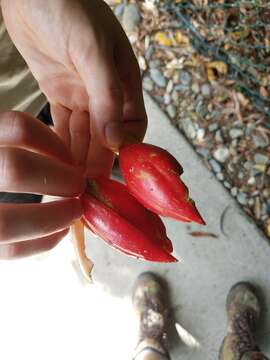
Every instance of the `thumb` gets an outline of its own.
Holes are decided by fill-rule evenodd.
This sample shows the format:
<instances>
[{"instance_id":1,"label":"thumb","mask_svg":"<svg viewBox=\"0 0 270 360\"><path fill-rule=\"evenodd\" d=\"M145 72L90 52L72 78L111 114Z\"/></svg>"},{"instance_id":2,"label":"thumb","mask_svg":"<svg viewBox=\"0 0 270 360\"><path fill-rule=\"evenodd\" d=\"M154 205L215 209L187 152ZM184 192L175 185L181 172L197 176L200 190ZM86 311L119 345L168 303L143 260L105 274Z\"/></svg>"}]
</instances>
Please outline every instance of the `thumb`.
<instances>
[{"instance_id":1,"label":"thumb","mask_svg":"<svg viewBox=\"0 0 270 360\"><path fill-rule=\"evenodd\" d=\"M81 62L78 70L86 87L89 98L89 109L91 124L91 134L104 146L112 150L115 150L119 148L123 142L124 138L123 111L123 94L120 80L114 62L112 49L100 49L97 45L93 50L93 46L91 46L91 53L83 58L86 60Z\"/></svg>"}]
</instances>

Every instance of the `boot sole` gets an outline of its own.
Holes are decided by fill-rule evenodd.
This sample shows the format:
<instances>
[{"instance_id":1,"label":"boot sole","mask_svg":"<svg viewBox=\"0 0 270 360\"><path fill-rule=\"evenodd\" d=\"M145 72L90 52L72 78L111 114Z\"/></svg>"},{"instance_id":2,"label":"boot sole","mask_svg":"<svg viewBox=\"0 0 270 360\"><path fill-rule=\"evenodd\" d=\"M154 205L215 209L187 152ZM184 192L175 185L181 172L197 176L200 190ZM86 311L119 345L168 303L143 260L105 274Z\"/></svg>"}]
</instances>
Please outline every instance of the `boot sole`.
<instances>
[{"instance_id":1,"label":"boot sole","mask_svg":"<svg viewBox=\"0 0 270 360\"><path fill-rule=\"evenodd\" d=\"M219 350L218 359L219 360L224 360L223 355L223 350L226 338L226 336L223 340Z\"/></svg>"}]
</instances>

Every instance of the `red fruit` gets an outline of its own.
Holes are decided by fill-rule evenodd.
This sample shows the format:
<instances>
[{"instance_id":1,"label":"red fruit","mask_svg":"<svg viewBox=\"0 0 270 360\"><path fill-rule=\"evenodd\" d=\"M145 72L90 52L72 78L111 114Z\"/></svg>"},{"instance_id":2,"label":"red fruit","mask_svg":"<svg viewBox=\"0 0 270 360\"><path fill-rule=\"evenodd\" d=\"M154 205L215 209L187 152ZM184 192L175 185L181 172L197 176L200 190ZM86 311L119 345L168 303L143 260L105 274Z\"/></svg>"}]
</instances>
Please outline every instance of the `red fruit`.
<instances>
[{"instance_id":1,"label":"red fruit","mask_svg":"<svg viewBox=\"0 0 270 360\"><path fill-rule=\"evenodd\" d=\"M125 185L113 180L104 178L91 179L86 192L83 196L84 213L83 220L86 225L95 233L113 247L127 254L150 261L167 262L173 262L177 261L170 253L173 251L171 241L167 238L165 226L159 217L142 206L128 191Z\"/></svg>"},{"instance_id":2,"label":"red fruit","mask_svg":"<svg viewBox=\"0 0 270 360\"><path fill-rule=\"evenodd\" d=\"M131 194L141 203L147 208L159 215L187 222L193 221L200 224L205 224L196 207L194 202L189 197L188 189L185 184L181 181L180 176L183 171L181 166L175 158L170 153L165 150L153 145L143 143L124 146L119 153L119 163L121 172Z\"/></svg>"}]
</instances>

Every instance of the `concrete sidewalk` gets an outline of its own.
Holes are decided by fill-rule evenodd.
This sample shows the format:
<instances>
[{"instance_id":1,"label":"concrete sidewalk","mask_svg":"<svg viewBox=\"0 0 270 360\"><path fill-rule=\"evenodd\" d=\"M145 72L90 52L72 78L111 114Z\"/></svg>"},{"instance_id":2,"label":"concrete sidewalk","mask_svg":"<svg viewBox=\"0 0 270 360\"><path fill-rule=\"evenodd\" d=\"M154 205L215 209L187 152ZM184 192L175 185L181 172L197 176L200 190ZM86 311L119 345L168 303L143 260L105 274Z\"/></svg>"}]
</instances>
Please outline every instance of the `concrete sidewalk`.
<instances>
[{"instance_id":1,"label":"concrete sidewalk","mask_svg":"<svg viewBox=\"0 0 270 360\"><path fill-rule=\"evenodd\" d=\"M28 359L33 360L63 359L68 360L108 359L129 360L138 339L130 298L133 284L138 274L144 271L154 271L166 279L171 290L171 298L176 322L186 330L185 339L189 346L181 342L175 331L169 339L171 348L172 360L217 360L219 348L225 333L226 324L225 303L227 293L234 283L241 280L249 280L260 287L264 302L270 310L270 278L268 269L270 261L270 246L254 224L249 221L232 198L202 164L200 160L189 145L153 102L146 96L146 104L149 117L149 128L146 141L167 148L181 163L185 171L183 177L190 189L191 194L207 223L207 227L190 226L172 221L165 221L169 236L173 242L176 257L183 259L183 263L165 265L139 261L128 257L107 246L104 242L94 237L86 229L87 249L88 255L94 262L93 278L96 285L85 284L81 279L73 247L70 239L65 239L51 251L35 257L14 261L0 261L1 307L1 320L0 333L2 358L6 360ZM266 353L270 354L270 311L264 311L259 336L262 347ZM213 232L219 238L191 237L190 232L196 230ZM200 344L200 348L196 348L195 344ZM221 216L223 225L221 230Z\"/></svg>"},{"instance_id":2,"label":"concrete sidewalk","mask_svg":"<svg viewBox=\"0 0 270 360\"><path fill-rule=\"evenodd\" d=\"M154 271L166 279L171 289L171 295L176 321L190 333L200 345L200 350L185 345L174 338L172 354L172 359L192 360L216 360L218 351L225 332L226 324L225 302L227 293L232 285L238 281L245 280L253 282L261 288L265 303L270 310L270 278L268 269L270 262L270 247L265 237L245 215L234 200L217 180L203 165L200 159L191 147L149 97L145 95L146 106L149 118L149 126L146 138L146 142L158 145L168 150L179 160L184 169L183 179L189 187L191 196L195 201L208 225L203 227L170 221L165 221L169 236L173 242L176 257L183 259L183 263L168 265L156 264L138 261L122 255L108 247L92 237L88 239L88 253L95 263L94 274L94 280L104 286L106 290L116 297L125 297L130 295L133 283L138 274L147 270ZM259 335L261 347L270 355L270 311L263 313L262 326ZM192 237L189 233L196 230L213 232L219 238Z\"/></svg>"}]
</instances>

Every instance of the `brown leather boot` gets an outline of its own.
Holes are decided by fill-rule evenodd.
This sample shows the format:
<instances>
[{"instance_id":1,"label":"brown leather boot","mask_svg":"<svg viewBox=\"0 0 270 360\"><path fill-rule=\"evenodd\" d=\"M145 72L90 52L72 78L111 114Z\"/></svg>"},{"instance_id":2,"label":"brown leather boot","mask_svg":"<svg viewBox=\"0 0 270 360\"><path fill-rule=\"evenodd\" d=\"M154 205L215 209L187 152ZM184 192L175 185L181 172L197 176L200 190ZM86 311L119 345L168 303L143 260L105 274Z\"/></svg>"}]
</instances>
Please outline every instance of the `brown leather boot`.
<instances>
[{"instance_id":1,"label":"brown leather boot","mask_svg":"<svg viewBox=\"0 0 270 360\"><path fill-rule=\"evenodd\" d=\"M268 358L261 352L256 343L255 336L256 328L260 314L260 306L258 298L252 285L248 283L242 282L233 286L228 295L227 300L228 327L226 336L220 349L219 360L267 360Z\"/></svg>"},{"instance_id":2,"label":"brown leather boot","mask_svg":"<svg viewBox=\"0 0 270 360\"><path fill-rule=\"evenodd\" d=\"M151 355L157 355L154 357L166 360L170 358L168 353L164 345L165 330L168 313L165 299L166 295L162 286L156 276L148 272L142 274L138 277L134 287L132 300L134 309L136 311L139 321L140 328L139 333L139 341L132 358L135 360L139 358L152 358Z\"/></svg>"}]
</instances>

